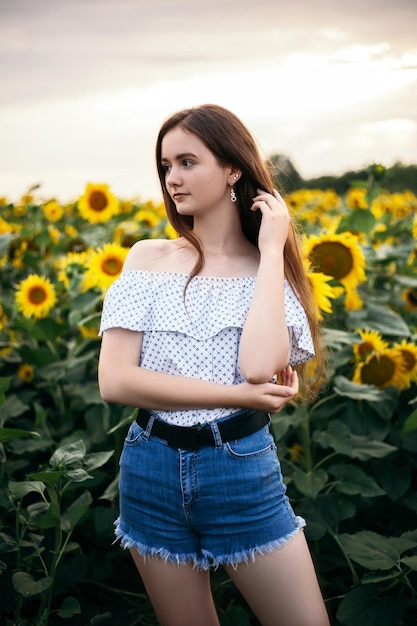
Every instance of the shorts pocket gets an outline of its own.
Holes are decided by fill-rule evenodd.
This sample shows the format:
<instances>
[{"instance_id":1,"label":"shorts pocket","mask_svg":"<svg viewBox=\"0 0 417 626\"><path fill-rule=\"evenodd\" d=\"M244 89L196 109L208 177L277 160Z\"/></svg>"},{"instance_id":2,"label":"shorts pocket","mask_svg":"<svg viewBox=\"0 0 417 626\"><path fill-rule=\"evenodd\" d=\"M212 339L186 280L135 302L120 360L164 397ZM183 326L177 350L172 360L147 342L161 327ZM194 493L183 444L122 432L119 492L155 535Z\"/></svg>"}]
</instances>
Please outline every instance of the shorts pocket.
<instances>
[{"instance_id":1,"label":"shorts pocket","mask_svg":"<svg viewBox=\"0 0 417 626\"><path fill-rule=\"evenodd\" d=\"M265 455L272 451L275 452L276 448L274 440L269 431L269 427L267 426L254 433L246 437L239 439L230 441L225 443L226 450L231 457L238 459L249 459Z\"/></svg>"},{"instance_id":2,"label":"shorts pocket","mask_svg":"<svg viewBox=\"0 0 417 626\"><path fill-rule=\"evenodd\" d=\"M125 446L133 446L138 444L142 439L144 435L145 431L134 421L130 426L124 442Z\"/></svg>"}]
</instances>

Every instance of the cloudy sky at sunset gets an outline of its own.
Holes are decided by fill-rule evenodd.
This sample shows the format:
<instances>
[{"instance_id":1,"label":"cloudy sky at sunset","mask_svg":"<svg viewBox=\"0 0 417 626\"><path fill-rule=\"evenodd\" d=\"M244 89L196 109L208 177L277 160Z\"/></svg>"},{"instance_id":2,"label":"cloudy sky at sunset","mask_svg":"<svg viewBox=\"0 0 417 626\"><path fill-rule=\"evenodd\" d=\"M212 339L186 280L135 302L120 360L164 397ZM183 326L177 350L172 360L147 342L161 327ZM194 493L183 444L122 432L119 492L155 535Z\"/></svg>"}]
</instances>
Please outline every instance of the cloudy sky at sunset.
<instances>
[{"instance_id":1,"label":"cloudy sky at sunset","mask_svg":"<svg viewBox=\"0 0 417 626\"><path fill-rule=\"evenodd\" d=\"M41 195L65 201L78 197L87 182L107 182L119 197L159 198L153 156L156 133L164 118L179 108L212 101L232 109L249 126L267 156L278 152L288 155L304 178L358 168L377 160L388 166L397 161L417 164L417 0L149 0L0 0L0 194L16 199L33 183L42 183Z\"/></svg>"}]
</instances>

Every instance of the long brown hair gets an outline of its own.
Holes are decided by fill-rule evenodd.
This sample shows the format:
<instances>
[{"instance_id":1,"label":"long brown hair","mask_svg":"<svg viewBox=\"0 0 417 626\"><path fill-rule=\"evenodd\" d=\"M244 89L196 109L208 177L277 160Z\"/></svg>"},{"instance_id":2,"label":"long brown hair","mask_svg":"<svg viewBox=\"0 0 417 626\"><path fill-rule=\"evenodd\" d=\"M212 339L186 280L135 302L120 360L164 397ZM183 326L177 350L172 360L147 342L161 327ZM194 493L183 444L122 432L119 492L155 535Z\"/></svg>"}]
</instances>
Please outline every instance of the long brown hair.
<instances>
[{"instance_id":1,"label":"long brown hair","mask_svg":"<svg viewBox=\"0 0 417 626\"><path fill-rule=\"evenodd\" d=\"M223 165L233 165L242 171L241 175L235 186L235 190L242 229L247 239L258 248L258 238L261 221L261 212L250 209L259 188L272 194L274 186L268 166L261 156L254 139L239 118L227 109L213 104L206 104L179 111L165 121L159 132L156 145L156 163L168 219L177 233L191 243L198 251L198 259L190 275L189 281L200 272L204 265L204 256L201 244L198 238L193 232L193 217L181 215L177 212L175 204L168 192L165 181L166 173L161 161L162 140L169 131L178 126L197 136ZM309 323L316 351L315 366L315 375L310 376L306 389L313 398L315 385L312 379L320 381L323 370L323 350L321 345L319 327L310 282L305 272L299 251L298 235L291 221L288 237L284 249L284 264L286 277L305 310ZM301 380L307 382L305 370L302 366L299 370Z\"/></svg>"}]
</instances>

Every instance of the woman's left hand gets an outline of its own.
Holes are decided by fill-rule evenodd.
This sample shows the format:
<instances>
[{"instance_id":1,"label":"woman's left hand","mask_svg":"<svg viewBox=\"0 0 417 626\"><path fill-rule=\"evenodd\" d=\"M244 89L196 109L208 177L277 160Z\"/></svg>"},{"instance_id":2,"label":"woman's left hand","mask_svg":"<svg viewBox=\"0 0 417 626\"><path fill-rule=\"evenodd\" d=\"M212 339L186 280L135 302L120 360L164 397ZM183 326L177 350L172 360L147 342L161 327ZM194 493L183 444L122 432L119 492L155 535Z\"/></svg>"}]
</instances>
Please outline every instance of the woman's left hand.
<instances>
[{"instance_id":1,"label":"woman's left hand","mask_svg":"<svg viewBox=\"0 0 417 626\"><path fill-rule=\"evenodd\" d=\"M287 240L290 221L290 217L288 208L282 196L275 189L272 194L258 188L258 194L253 200L253 204L250 210L260 210L262 214L262 219L259 233L258 246L260 251L264 252L270 249L274 251L282 251Z\"/></svg>"}]
</instances>

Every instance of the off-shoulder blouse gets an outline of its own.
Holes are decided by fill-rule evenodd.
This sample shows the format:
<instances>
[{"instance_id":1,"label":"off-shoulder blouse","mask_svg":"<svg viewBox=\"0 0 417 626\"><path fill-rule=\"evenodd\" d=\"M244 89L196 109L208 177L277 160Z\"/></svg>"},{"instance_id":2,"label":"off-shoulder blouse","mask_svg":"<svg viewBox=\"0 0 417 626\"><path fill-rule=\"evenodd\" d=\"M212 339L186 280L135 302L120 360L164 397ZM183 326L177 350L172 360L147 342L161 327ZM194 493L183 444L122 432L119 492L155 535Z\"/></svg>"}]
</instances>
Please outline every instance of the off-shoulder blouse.
<instances>
[{"instance_id":1,"label":"off-shoulder blouse","mask_svg":"<svg viewBox=\"0 0 417 626\"><path fill-rule=\"evenodd\" d=\"M108 329L117 327L144 333L139 365L148 369L169 374L196 378L226 385L236 385L244 381L237 362L239 341L252 299L256 277L218 277L196 276L190 282L184 300L184 289L188 276L180 273L124 270L120 276L110 287L105 296L99 334ZM314 356L314 348L306 314L289 283L285 280L284 289L286 322L289 330L291 350L289 364L295 365L306 361ZM225 416L239 409L219 407L212 409L169 411L152 411L160 418L171 423L186 426L205 423Z\"/></svg>"}]
</instances>

